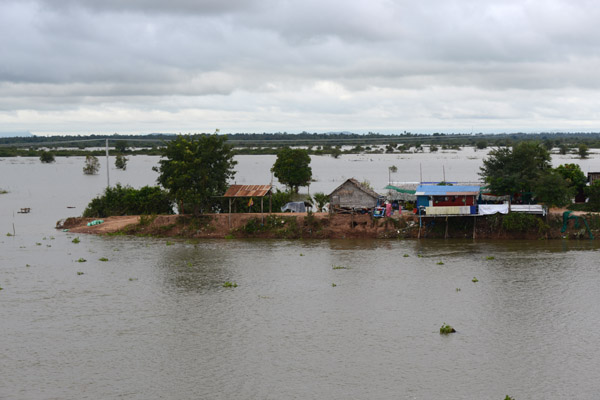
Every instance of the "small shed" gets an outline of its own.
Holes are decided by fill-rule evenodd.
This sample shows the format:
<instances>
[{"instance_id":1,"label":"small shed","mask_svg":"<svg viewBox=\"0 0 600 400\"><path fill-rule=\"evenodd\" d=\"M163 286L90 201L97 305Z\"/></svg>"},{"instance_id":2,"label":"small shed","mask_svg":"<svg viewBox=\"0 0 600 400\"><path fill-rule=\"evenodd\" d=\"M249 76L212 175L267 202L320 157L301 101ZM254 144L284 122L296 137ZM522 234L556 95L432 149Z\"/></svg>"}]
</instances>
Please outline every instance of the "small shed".
<instances>
[{"instance_id":1,"label":"small shed","mask_svg":"<svg viewBox=\"0 0 600 400\"><path fill-rule=\"evenodd\" d=\"M353 211L357 209L371 209L376 206L378 198L381 196L373 190L363 185L354 178L348 179L334 190L329 196L330 204L330 211L340 212L349 211Z\"/></svg>"},{"instance_id":2,"label":"small shed","mask_svg":"<svg viewBox=\"0 0 600 400\"><path fill-rule=\"evenodd\" d=\"M480 186L468 186L458 185L454 186L430 185L421 185L416 189L417 201L417 205L419 209L424 208L427 215L471 215L476 214L476 199L480 192Z\"/></svg>"},{"instance_id":3,"label":"small shed","mask_svg":"<svg viewBox=\"0 0 600 400\"><path fill-rule=\"evenodd\" d=\"M260 198L261 202L260 207L262 215L263 211L263 201L265 196L269 195L269 214L271 211L271 185L231 185L226 192L223 197L228 198L229 202L229 214L231 214L231 198L251 198L256 197Z\"/></svg>"}]
</instances>

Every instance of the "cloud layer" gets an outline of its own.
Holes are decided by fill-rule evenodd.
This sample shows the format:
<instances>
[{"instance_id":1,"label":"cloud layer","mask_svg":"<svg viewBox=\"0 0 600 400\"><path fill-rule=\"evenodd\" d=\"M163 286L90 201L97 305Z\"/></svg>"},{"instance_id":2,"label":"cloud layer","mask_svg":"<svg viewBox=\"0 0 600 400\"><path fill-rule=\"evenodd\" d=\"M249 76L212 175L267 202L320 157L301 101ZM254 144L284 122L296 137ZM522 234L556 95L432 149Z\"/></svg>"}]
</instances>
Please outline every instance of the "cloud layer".
<instances>
[{"instance_id":1,"label":"cloud layer","mask_svg":"<svg viewBox=\"0 0 600 400\"><path fill-rule=\"evenodd\" d=\"M600 32L596 27L600 11L592 1L535 1L435 0L421 2L382 0L359 1L191 0L107 0L1 0L0 5L0 130L68 133L137 132L209 132L219 127L222 132L325 131L334 130L400 132L600 131L599 102Z\"/></svg>"}]
</instances>

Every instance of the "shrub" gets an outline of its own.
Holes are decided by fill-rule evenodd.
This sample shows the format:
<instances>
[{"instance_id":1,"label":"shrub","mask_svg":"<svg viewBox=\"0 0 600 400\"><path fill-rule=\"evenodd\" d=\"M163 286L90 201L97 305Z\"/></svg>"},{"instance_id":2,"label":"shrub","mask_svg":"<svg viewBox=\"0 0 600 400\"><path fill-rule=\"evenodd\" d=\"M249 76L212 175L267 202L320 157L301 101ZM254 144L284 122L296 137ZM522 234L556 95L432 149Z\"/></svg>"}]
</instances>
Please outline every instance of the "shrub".
<instances>
[{"instance_id":1,"label":"shrub","mask_svg":"<svg viewBox=\"0 0 600 400\"><path fill-rule=\"evenodd\" d=\"M543 233L547 231L548 227L541 218L531 214L510 212L509 214L503 216L502 221L502 228L509 232L525 232L535 230L539 233Z\"/></svg>"},{"instance_id":2,"label":"shrub","mask_svg":"<svg viewBox=\"0 0 600 400\"><path fill-rule=\"evenodd\" d=\"M445 335L456 332L456 330L451 326L445 323L443 323L443 324L440 328L440 334L444 334Z\"/></svg>"},{"instance_id":3,"label":"shrub","mask_svg":"<svg viewBox=\"0 0 600 400\"><path fill-rule=\"evenodd\" d=\"M39 158L42 163L51 163L55 162L55 158L54 155L50 152L46 151L42 151Z\"/></svg>"},{"instance_id":4,"label":"shrub","mask_svg":"<svg viewBox=\"0 0 600 400\"><path fill-rule=\"evenodd\" d=\"M119 183L115 186L106 188L103 195L93 199L88 205L83 214L84 217L91 217L102 218L115 215L140 215L163 214L173 214L173 205L166 191L162 190L158 187L154 187L146 186L139 189L135 189L129 186L122 187Z\"/></svg>"},{"instance_id":5,"label":"shrub","mask_svg":"<svg viewBox=\"0 0 600 400\"><path fill-rule=\"evenodd\" d=\"M98 158L92 155L87 155L86 157L85 164L83 170L84 174L88 175L92 175L97 174L100 168L100 164Z\"/></svg>"}]
</instances>

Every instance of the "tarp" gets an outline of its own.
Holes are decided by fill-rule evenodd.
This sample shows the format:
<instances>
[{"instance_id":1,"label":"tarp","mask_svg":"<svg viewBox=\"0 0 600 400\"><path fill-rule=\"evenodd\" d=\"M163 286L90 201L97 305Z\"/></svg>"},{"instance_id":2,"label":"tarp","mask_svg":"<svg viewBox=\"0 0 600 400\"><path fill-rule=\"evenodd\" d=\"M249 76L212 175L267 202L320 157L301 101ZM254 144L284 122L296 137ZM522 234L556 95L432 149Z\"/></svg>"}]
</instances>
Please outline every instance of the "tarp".
<instances>
[{"instance_id":1,"label":"tarp","mask_svg":"<svg viewBox=\"0 0 600 400\"><path fill-rule=\"evenodd\" d=\"M480 204L478 205L479 211L479 215L491 215L496 213L507 214L508 214L509 210L509 208L508 204Z\"/></svg>"},{"instance_id":2,"label":"tarp","mask_svg":"<svg viewBox=\"0 0 600 400\"><path fill-rule=\"evenodd\" d=\"M284 212L288 211L293 212L299 212L303 213L306 212L306 207L304 202L288 202L285 206L281 207L281 211Z\"/></svg>"},{"instance_id":3,"label":"tarp","mask_svg":"<svg viewBox=\"0 0 600 400\"><path fill-rule=\"evenodd\" d=\"M471 210L470 206L438 206L436 207L426 207L425 209L426 215L471 215Z\"/></svg>"},{"instance_id":4,"label":"tarp","mask_svg":"<svg viewBox=\"0 0 600 400\"><path fill-rule=\"evenodd\" d=\"M546 211L542 205L541 204L537 204L529 205L526 204L522 205L511 205L510 210L512 212L518 212L534 214L546 215Z\"/></svg>"}]
</instances>

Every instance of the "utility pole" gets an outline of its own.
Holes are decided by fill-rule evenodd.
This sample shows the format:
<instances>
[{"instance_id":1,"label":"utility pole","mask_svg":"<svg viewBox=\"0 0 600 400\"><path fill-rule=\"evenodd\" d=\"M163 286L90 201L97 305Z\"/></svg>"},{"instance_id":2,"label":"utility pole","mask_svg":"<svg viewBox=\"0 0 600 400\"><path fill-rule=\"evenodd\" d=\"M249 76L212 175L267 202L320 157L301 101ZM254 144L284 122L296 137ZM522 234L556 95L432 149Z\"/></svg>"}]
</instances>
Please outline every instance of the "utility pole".
<instances>
[{"instance_id":1,"label":"utility pole","mask_svg":"<svg viewBox=\"0 0 600 400\"><path fill-rule=\"evenodd\" d=\"M108 144L108 140L107 138L105 143L106 143L105 147L106 153L106 160L107 178L107 188L111 187L110 186L109 169L109 153Z\"/></svg>"}]
</instances>

